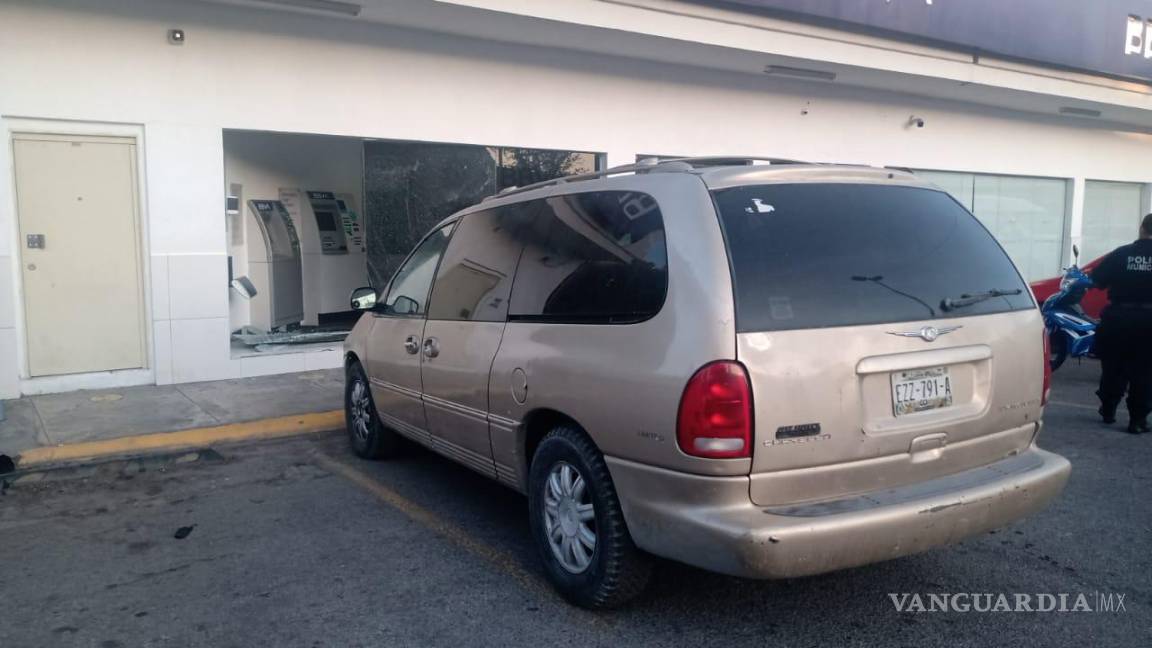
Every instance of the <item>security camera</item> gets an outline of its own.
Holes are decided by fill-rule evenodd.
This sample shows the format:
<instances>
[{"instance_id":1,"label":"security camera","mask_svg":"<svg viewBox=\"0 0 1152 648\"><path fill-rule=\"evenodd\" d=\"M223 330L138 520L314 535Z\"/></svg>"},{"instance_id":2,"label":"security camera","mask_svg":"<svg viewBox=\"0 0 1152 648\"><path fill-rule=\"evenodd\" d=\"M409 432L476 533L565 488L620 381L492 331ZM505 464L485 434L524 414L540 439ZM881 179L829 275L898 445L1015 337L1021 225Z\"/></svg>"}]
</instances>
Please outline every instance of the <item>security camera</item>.
<instances>
[{"instance_id":1,"label":"security camera","mask_svg":"<svg viewBox=\"0 0 1152 648\"><path fill-rule=\"evenodd\" d=\"M925 125L925 120L917 116L913 115L909 119L906 125L907 127L912 128L910 127L923 128Z\"/></svg>"}]
</instances>

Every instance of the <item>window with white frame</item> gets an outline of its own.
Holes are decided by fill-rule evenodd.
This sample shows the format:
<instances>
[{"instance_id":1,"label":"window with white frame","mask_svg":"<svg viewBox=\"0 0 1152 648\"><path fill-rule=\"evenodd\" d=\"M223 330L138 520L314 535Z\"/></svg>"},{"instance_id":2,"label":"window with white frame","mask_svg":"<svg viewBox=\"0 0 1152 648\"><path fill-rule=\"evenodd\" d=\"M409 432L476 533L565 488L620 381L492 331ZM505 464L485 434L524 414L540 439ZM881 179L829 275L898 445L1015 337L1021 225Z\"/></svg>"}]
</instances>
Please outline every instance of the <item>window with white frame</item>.
<instances>
[{"instance_id":1,"label":"window with white frame","mask_svg":"<svg viewBox=\"0 0 1152 648\"><path fill-rule=\"evenodd\" d=\"M1028 281L1052 277L1059 273L1063 262L1067 214L1067 179L932 171L916 171L919 177L934 183L952 195L975 215L991 232L1005 249Z\"/></svg>"},{"instance_id":2,"label":"window with white frame","mask_svg":"<svg viewBox=\"0 0 1152 648\"><path fill-rule=\"evenodd\" d=\"M1144 185L1137 183L1128 183L1097 181L1086 181L1081 244L1081 259L1085 263L1103 255L1119 246L1129 243L1137 238L1139 225L1144 211L1143 206Z\"/></svg>"}]
</instances>

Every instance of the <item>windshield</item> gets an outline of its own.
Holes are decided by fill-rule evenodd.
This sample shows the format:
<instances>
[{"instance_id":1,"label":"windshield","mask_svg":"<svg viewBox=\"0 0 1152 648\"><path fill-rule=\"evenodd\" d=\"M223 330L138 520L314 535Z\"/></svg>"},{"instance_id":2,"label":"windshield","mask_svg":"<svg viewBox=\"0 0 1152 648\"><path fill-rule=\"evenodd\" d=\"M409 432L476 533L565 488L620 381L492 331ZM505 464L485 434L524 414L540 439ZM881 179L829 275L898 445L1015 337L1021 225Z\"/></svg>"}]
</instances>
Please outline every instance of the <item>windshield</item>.
<instances>
[{"instance_id":1,"label":"windshield","mask_svg":"<svg viewBox=\"0 0 1152 648\"><path fill-rule=\"evenodd\" d=\"M1029 289L999 244L975 218L947 194L932 189L866 184L812 184L750 185L715 191L714 196L727 242L735 288L737 327L740 332L810 328L951 318L1034 308ZM945 301L988 292L999 294L952 311L941 308Z\"/></svg>"}]
</instances>

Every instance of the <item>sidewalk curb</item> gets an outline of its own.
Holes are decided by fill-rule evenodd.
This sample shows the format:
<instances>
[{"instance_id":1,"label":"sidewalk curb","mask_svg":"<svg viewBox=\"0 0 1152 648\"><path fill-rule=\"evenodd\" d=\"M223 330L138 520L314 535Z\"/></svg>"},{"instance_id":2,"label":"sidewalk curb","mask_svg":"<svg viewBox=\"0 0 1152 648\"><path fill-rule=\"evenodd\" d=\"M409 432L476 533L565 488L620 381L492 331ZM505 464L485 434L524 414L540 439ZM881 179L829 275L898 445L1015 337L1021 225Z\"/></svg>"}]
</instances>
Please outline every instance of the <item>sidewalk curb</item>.
<instances>
[{"instance_id":1,"label":"sidewalk curb","mask_svg":"<svg viewBox=\"0 0 1152 648\"><path fill-rule=\"evenodd\" d=\"M138 455L206 448L214 444L279 438L335 430L345 426L343 409L264 419L218 426L136 435L103 440L28 449L16 457L16 469L44 468L54 464L80 462L117 456Z\"/></svg>"}]
</instances>

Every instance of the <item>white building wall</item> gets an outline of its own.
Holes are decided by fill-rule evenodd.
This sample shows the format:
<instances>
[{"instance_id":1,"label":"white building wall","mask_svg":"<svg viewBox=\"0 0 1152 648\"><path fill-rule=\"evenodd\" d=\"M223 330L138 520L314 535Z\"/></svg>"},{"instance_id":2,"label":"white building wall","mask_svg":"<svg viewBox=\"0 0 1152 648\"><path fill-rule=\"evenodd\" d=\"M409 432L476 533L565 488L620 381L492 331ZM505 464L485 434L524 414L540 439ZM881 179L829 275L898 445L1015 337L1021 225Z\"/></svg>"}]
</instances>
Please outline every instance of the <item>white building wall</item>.
<instances>
[{"instance_id":1,"label":"white building wall","mask_svg":"<svg viewBox=\"0 0 1152 648\"><path fill-rule=\"evenodd\" d=\"M161 383L227 378L270 369L244 366L229 354L222 129L246 129L607 152L609 164L631 162L636 154L748 154L831 161L1066 178L1146 182L1152 181L1152 135L1106 129L1087 121L1033 115L820 83L808 83L396 29L383 26L193 3L117 2L114 9L91 9L96 3L10 1L0 5L0 128L7 135L25 119L56 120L60 133L105 122L142 128L154 342L154 379ZM9 144L0 156L0 270L0 397L34 389L18 357L20 321ZM165 32L173 26L186 30L186 45L168 45ZM904 126L912 113L927 120L922 130ZM332 359L317 356L308 362L320 366Z\"/></svg>"}]
</instances>

